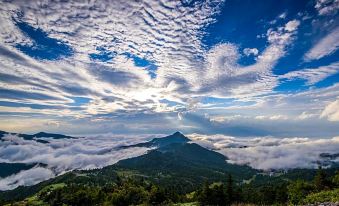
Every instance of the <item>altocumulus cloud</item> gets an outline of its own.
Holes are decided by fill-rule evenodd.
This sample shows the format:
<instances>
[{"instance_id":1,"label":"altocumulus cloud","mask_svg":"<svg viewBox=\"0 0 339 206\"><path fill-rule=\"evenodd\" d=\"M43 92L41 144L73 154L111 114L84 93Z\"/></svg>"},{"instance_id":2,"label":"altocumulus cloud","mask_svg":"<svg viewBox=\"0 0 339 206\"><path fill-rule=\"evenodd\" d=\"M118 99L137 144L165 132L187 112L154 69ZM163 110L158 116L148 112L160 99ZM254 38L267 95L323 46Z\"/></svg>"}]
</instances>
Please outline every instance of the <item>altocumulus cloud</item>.
<instances>
[{"instance_id":1,"label":"altocumulus cloud","mask_svg":"<svg viewBox=\"0 0 339 206\"><path fill-rule=\"evenodd\" d=\"M50 143L42 143L32 140L25 140L20 137L13 135L5 135L0 143L0 162L14 163L39 163L46 164L46 167L38 166L33 168L2 179L0 179L0 190L5 190L12 189L21 185L32 185L68 171L76 169L90 169L99 168L116 163L119 160L141 155L147 152L148 148L137 148L121 149L120 146L130 144L136 141L133 137L123 136L106 135L86 137L74 139L58 139L44 138ZM140 141L148 137L141 137L137 140Z\"/></svg>"},{"instance_id":2,"label":"altocumulus cloud","mask_svg":"<svg viewBox=\"0 0 339 206\"><path fill-rule=\"evenodd\" d=\"M228 162L237 164L248 165L254 168L266 170L277 169L308 168L317 168L320 162L325 161L320 155L324 153L331 154L336 154L339 150L339 137L334 137L330 139L321 139L297 138L279 138L267 137L245 138L238 138L221 135L208 135L193 134L188 135L193 141L203 146L219 152L228 157ZM332 161L339 162L338 158Z\"/></svg>"}]
</instances>

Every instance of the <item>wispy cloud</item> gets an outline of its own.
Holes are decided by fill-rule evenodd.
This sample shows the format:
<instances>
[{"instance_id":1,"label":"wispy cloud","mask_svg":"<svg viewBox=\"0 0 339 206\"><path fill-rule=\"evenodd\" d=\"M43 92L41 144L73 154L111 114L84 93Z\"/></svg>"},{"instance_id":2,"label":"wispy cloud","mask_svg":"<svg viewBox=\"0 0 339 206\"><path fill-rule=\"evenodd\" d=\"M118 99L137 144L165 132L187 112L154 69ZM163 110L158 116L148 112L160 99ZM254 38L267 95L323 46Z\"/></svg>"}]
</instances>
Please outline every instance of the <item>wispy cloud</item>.
<instances>
[{"instance_id":1,"label":"wispy cloud","mask_svg":"<svg viewBox=\"0 0 339 206\"><path fill-rule=\"evenodd\" d=\"M306 53L304 57L306 61L308 61L320 59L333 53L339 48L339 27L337 27L327 35L324 37L318 42Z\"/></svg>"},{"instance_id":2,"label":"wispy cloud","mask_svg":"<svg viewBox=\"0 0 339 206\"><path fill-rule=\"evenodd\" d=\"M335 62L331 64L326 66L321 66L317 68L313 68L298 70L287 73L283 75L279 76L280 77L278 78L291 80L296 79L302 79L306 80L308 85L312 85L321 81L337 73L339 73L339 62Z\"/></svg>"}]
</instances>

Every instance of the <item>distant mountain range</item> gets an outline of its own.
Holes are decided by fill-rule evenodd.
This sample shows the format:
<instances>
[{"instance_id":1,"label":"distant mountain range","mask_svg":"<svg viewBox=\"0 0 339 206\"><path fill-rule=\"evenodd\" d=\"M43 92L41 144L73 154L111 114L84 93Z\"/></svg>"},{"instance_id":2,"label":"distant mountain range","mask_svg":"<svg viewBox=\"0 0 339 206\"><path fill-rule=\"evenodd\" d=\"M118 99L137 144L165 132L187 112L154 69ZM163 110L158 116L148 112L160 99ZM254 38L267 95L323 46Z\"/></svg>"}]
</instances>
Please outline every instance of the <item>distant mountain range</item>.
<instances>
[{"instance_id":1,"label":"distant mountain range","mask_svg":"<svg viewBox=\"0 0 339 206\"><path fill-rule=\"evenodd\" d=\"M57 134L51 133L41 132L34 134L31 135L27 134L13 133L2 131L0 129L0 140L6 135L10 134L19 136L26 140L30 140L37 139L36 141L42 143L48 143L48 141L40 139L41 138L45 138L62 139L74 139L77 137L66 136L68 135Z\"/></svg>"}]
</instances>

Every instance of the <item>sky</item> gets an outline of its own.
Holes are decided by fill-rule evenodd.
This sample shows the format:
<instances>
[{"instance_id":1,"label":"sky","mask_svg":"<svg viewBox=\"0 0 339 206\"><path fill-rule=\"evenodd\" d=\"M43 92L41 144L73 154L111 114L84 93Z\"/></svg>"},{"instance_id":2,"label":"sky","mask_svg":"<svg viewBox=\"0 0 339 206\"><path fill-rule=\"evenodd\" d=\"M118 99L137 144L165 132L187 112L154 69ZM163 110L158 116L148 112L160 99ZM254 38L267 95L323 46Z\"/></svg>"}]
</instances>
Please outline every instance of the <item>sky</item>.
<instances>
[{"instance_id":1,"label":"sky","mask_svg":"<svg viewBox=\"0 0 339 206\"><path fill-rule=\"evenodd\" d=\"M77 2L73 1L58 2L9 0L0 2L0 130L12 132L34 133L41 131L79 135L112 133L117 134L169 134L179 130L185 134L228 135L235 137L254 137L263 136L278 137L335 138L339 133L339 0L316 0L252 1L248 0L204 1L183 0L179 1L125 1L121 0Z\"/></svg>"}]
</instances>

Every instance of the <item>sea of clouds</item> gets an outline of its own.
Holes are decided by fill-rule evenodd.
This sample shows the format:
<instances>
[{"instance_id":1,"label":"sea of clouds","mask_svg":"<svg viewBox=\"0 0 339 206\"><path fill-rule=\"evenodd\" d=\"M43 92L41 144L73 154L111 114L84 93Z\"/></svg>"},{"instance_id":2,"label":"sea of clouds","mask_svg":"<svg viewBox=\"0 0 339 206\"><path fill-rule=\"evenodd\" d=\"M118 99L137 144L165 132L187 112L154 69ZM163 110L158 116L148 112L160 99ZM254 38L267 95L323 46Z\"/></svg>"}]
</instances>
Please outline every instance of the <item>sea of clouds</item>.
<instances>
[{"instance_id":1,"label":"sea of clouds","mask_svg":"<svg viewBox=\"0 0 339 206\"><path fill-rule=\"evenodd\" d=\"M320 163L329 160L321 157L321 154L339 154L339 137L335 137L327 139L293 138L258 137L252 138L238 138L222 135L210 135L192 134L187 136L195 142L205 147L216 151L223 154L228 158L228 162L243 165L248 165L254 168L263 170L282 169L305 168L317 168ZM332 162L339 162L339 158L331 159Z\"/></svg>"},{"instance_id":2,"label":"sea of clouds","mask_svg":"<svg viewBox=\"0 0 339 206\"><path fill-rule=\"evenodd\" d=\"M26 140L13 134L8 134L1 139L0 144L0 162L13 163L41 163L32 168L4 178L0 178L0 190L6 190L13 189L21 185L32 185L72 170L79 169L90 169L99 168L113 164L120 160L141 155L153 148L136 147L130 148L121 148L121 146L133 144L150 140L154 137L160 137L166 135L146 135L142 136L124 135L114 135L110 134L81 137L74 139L62 139L40 138L50 143L40 143L34 140ZM292 138L259 137L251 138L240 138L222 135L212 135L190 134L188 137L195 143L197 143L204 147L218 152L225 155L230 163L248 165L254 168L264 170L281 169L304 168L314 168L318 167L319 163L327 160L320 156L321 153L334 154L339 153L339 137L335 137L328 139ZM330 160L334 162L339 162L339 158Z\"/></svg>"}]
</instances>

